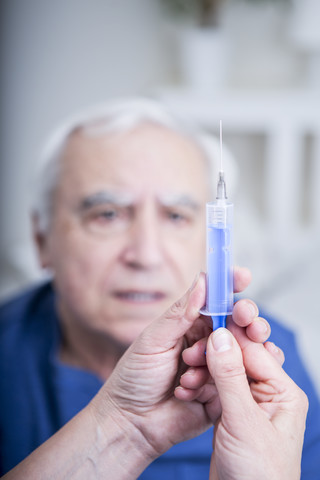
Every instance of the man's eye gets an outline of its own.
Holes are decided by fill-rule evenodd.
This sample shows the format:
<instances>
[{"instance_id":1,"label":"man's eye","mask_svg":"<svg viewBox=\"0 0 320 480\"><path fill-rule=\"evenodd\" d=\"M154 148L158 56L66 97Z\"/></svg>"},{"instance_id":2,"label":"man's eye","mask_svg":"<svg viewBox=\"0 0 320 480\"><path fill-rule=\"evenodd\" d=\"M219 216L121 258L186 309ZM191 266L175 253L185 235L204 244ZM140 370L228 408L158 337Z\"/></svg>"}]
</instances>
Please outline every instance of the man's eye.
<instances>
[{"instance_id":1,"label":"man's eye","mask_svg":"<svg viewBox=\"0 0 320 480\"><path fill-rule=\"evenodd\" d=\"M83 219L85 228L93 233L104 235L108 235L123 230L127 226L130 219L130 214L127 208L108 207L95 209L87 214Z\"/></svg>"},{"instance_id":2,"label":"man's eye","mask_svg":"<svg viewBox=\"0 0 320 480\"><path fill-rule=\"evenodd\" d=\"M170 211L166 213L169 220L175 223L179 223L183 222L187 220L186 216L178 212L174 211Z\"/></svg>"},{"instance_id":3,"label":"man's eye","mask_svg":"<svg viewBox=\"0 0 320 480\"><path fill-rule=\"evenodd\" d=\"M170 213L169 215L169 219L170 217L171 219L176 221L179 220L183 219L183 216L178 213Z\"/></svg>"},{"instance_id":4,"label":"man's eye","mask_svg":"<svg viewBox=\"0 0 320 480\"><path fill-rule=\"evenodd\" d=\"M109 209L111 210L107 210L100 212L97 216L98 220L99 218L105 220L112 220L114 219L118 216L118 212L115 210L113 210Z\"/></svg>"}]
</instances>

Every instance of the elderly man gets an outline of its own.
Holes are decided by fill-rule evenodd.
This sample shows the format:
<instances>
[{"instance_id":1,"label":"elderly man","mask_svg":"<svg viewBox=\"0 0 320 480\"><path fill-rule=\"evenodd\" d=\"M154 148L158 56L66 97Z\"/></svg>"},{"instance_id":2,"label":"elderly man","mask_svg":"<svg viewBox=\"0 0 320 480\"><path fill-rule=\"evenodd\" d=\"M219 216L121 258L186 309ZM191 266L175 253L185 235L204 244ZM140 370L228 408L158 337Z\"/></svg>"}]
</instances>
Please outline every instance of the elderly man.
<instances>
[{"instance_id":1,"label":"elderly man","mask_svg":"<svg viewBox=\"0 0 320 480\"><path fill-rule=\"evenodd\" d=\"M1 310L3 334L1 377L5 393L1 399L1 460L4 472L12 467L53 434L88 404L114 369L123 353L149 323L167 309L186 290L199 270L205 268L204 207L211 195L212 162L207 141L151 102L130 102L110 107L74 120L59 131L48 147L34 213L34 231L42 266L50 269L53 274L52 282L39 286L5 305ZM274 341L286 352L286 371L308 395L310 404L302 465L302 478L317 478L319 467L317 454L320 444L320 409L314 390L298 356L291 333L271 320ZM211 431L197 438L175 446L151 465L141 477L146 478L207 478L211 453ZM248 335L259 341L267 337L268 323L258 317L257 306L248 300L241 300L235 310L234 319L239 325L245 319ZM235 270L235 287L240 292L248 283L247 272Z\"/></svg>"}]
</instances>

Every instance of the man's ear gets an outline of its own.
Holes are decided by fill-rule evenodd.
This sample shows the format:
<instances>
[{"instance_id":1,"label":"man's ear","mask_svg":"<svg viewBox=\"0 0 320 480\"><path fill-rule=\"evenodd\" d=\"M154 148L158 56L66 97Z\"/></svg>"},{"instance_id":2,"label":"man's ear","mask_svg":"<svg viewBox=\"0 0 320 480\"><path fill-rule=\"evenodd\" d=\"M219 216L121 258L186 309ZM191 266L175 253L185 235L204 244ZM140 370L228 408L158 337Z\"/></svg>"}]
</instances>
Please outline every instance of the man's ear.
<instances>
[{"instance_id":1,"label":"man's ear","mask_svg":"<svg viewBox=\"0 0 320 480\"><path fill-rule=\"evenodd\" d=\"M38 213L33 212L31 217L32 225L32 229L33 239L35 244L39 262L42 268L50 268L51 265L49 252L48 247L48 237L47 239L48 234L41 229L40 226L39 216Z\"/></svg>"}]
</instances>

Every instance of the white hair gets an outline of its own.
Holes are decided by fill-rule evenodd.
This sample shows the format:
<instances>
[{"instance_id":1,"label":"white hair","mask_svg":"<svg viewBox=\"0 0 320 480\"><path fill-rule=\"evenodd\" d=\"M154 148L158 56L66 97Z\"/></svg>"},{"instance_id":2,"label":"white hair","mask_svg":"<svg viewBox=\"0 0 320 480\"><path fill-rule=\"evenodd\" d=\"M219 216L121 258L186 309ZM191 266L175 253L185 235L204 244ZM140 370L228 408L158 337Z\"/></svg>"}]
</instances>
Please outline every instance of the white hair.
<instances>
[{"instance_id":1,"label":"white hair","mask_svg":"<svg viewBox=\"0 0 320 480\"><path fill-rule=\"evenodd\" d=\"M54 133L45 144L40 160L40 164L33 196L32 209L38 218L38 227L40 231L45 232L49 229L52 213L54 192L59 182L61 160L65 146L73 133L80 130L85 134L91 136L101 136L111 133L125 133L142 124L149 123L162 126L186 137L200 148L207 162L208 170L209 188L213 193L217 180L217 175L220 156L220 145L215 137L201 131L190 122L173 113L167 108L154 100L143 98L120 100L92 107L67 119ZM237 170L231 153L224 147L223 160L227 174L229 191L233 191L237 175Z\"/></svg>"}]
</instances>

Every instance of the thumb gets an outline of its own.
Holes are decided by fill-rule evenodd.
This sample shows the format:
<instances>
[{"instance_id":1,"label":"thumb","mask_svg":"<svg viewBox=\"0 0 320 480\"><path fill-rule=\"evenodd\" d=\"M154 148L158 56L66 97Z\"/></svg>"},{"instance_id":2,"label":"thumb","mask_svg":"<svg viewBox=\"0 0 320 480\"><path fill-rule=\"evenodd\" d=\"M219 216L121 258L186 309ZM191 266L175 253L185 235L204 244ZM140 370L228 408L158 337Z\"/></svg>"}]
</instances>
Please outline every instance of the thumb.
<instances>
[{"instance_id":1,"label":"thumb","mask_svg":"<svg viewBox=\"0 0 320 480\"><path fill-rule=\"evenodd\" d=\"M230 420L242 414L248 416L248 409L255 405L250 389L243 361L242 353L239 345L230 331L224 328L219 328L212 333L208 339L207 346L206 357L208 368L217 388L220 400L222 411L227 414Z\"/></svg>"},{"instance_id":2,"label":"thumb","mask_svg":"<svg viewBox=\"0 0 320 480\"><path fill-rule=\"evenodd\" d=\"M149 350L153 353L174 347L179 339L189 330L195 321L200 316L199 311L205 302L205 275L202 273L196 277L190 288L181 299L176 302L159 318L153 321L141 334L139 340L140 347L143 346L146 354Z\"/></svg>"}]
</instances>

